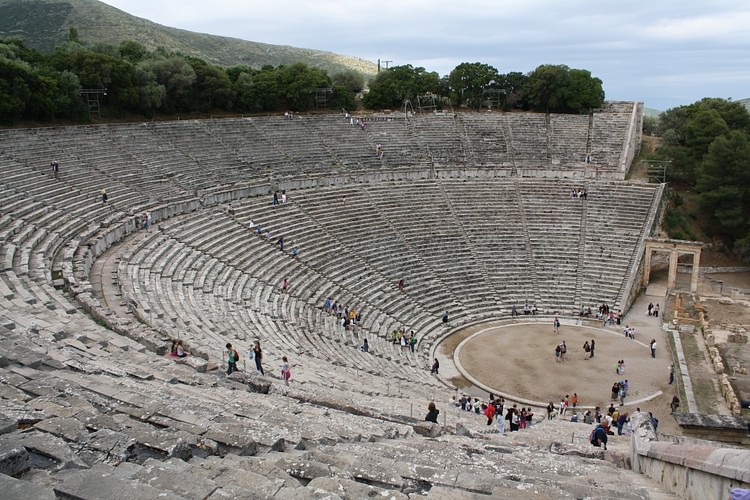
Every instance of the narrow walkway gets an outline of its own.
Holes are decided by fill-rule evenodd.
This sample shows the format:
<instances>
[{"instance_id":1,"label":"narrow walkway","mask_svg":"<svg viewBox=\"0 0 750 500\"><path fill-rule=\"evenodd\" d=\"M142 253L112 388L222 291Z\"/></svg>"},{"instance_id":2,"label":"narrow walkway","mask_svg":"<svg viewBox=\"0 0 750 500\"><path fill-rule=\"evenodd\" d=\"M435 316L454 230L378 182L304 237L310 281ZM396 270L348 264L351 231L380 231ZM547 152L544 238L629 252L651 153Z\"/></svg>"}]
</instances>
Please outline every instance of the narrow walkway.
<instances>
[{"instance_id":1,"label":"narrow walkway","mask_svg":"<svg viewBox=\"0 0 750 500\"><path fill-rule=\"evenodd\" d=\"M678 360L679 370L681 376L689 413L697 413L698 411L694 395L691 381L689 376L687 363L684 354L682 347L679 330L674 329L672 333L676 354Z\"/></svg>"}]
</instances>

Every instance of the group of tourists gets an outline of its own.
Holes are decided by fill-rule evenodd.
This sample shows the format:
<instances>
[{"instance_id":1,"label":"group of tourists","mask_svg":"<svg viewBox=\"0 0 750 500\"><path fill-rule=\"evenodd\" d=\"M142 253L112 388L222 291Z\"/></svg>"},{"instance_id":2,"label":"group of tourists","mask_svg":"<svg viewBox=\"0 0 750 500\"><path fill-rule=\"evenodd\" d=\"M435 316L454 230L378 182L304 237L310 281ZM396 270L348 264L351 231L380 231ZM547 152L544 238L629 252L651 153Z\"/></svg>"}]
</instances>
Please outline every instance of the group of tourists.
<instances>
[{"instance_id":1,"label":"group of tourists","mask_svg":"<svg viewBox=\"0 0 750 500\"><path fill-rule=\"evenodd\" d=\"M265 371L262 365L264 356L264 352L260 344L260 340L255 340L252 348L248 352L248 359L254 362L256 371L265 376ZM225 354L227 362L227 369L226 374L230 376L232 372L239 371L237 365L240 359L239 353L232 343L227 343L225 347ZM280 376L288 386L291 379L291 371L290 364L287 357L283 355Z\"/></svg>"},{"instance_id":2,"label":"group of tourists","mask_svg":"<svg viewBox=\"0 0 750 500\"><path fill-rule=\"evenodd\" d=\"M417 340L414 330L410 330L407 334L405 326L401 328L393 330L391 334L392 343L400 346L402 352L408 349L413 353L415 351L415 347Z\"/></svg>"},{"instance_id":3,"label":"group of tourists","mask_svg":"<svg viewBox=\"0 0 750 500\"><path fill-rule=\"evenodd\" d=\"M611 401L620 400L620 405L624 405L624 401L627 395L629 388L629 383L627 379L623 380L614 382L611 391ZM623 362L623 371L624 369L624 360Z\"/></svg>"},{"instance_id":4,"label":"group of tourists","mask_svg":"<svg viewBox=\"0 0 750 500\"><path fill-rule=\"evenodd\" d=\"M323 310L327 315L337 317L340 322L342 327L346 330L351 330L358 332L361 327L362 319L361 313L353 308L349 310L348 306L338 302L330 297L327 297L325 301L324 300Z\"/></svg>"},{"instance_id":5,"label":"group of tourists","mask_svg":"<svg viewBox=\"0 0 750 500\"><path fill-rule=\"evenodd\" d=\"M495 397L494 394L490 394L488 400L482 401L476 397L473 398L463 393L460 399L453 395L448 404L460 411L470 412L480 415L484 415L487 419L486 426L491 426L494 421L498 433L502 435L507 431L513 432L528 428L532 425L534 414L531 407L526 408L522 407L519 409L516 403L507 406L504 397ZM433 407L435 403L430 403ZM428 417L432 416L428 412Z\"/></svg>"}]
</instances>

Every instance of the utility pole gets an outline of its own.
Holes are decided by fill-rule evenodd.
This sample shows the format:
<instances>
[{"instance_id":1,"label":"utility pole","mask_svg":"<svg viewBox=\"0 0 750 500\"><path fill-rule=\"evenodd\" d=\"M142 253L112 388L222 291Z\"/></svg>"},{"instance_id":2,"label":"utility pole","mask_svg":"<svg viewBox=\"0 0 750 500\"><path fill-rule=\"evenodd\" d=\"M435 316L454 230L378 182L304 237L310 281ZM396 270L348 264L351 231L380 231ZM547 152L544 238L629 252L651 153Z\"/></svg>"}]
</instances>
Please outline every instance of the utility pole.
<instances>
[{"instance_id":1,"label":"utility pole","mask_svg":"<svg viewBox=\"0 0 750 500\"><path fill-rule=\"evenodd\" d=\"M386 66L385 67L386 70L389 69L389 64L393 62L392 60L384 60L378 59L378 73L380 72L381 68L381 63Z\"/></svg>"}]
</instances>

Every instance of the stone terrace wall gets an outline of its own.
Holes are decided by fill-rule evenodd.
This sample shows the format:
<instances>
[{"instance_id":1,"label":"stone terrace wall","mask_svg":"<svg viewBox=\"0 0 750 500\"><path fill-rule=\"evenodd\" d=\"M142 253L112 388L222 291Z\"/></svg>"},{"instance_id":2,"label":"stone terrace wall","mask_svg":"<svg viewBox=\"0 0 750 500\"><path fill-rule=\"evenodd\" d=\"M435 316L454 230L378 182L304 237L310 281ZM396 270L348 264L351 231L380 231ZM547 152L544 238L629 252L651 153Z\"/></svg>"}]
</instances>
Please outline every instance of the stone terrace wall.
<instances>
[{"instance_id":1,"label":"stone terrace wall","mask_svg":"<svg viewBox=\"0 0 750 500\"><path fill-rule=\"evenodd\" d=\"M632 442L631 461L633 470L646 475L658 481L673 493L687 500L696 500L728 498L731 488L750 488L750 450L719 447L707 444L696 444L660 442L646 414L640 413L633 416L634 430Z\"/></svg>"}]
</instances>

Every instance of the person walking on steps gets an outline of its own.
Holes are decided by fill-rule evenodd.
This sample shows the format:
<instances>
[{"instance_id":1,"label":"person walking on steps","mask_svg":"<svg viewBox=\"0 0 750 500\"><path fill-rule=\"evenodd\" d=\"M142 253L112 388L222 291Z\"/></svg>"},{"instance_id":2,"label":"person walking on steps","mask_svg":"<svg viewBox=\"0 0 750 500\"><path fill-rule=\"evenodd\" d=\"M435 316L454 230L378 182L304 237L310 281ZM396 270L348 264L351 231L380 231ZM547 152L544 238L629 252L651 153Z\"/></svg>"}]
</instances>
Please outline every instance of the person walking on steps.
<instances>
[{"instance_id":1,"label":"person walking on steps","mask_svg":"<svg viewBox=\"0 0 750 500\"><path fill-rule=\"evenodd\" d=\"M239 359L239 356L236 350L231 343L226 343L227 355L227 375L229 375L233 372L238 370L236 364Z\"/></svg>"}]
</instances>

